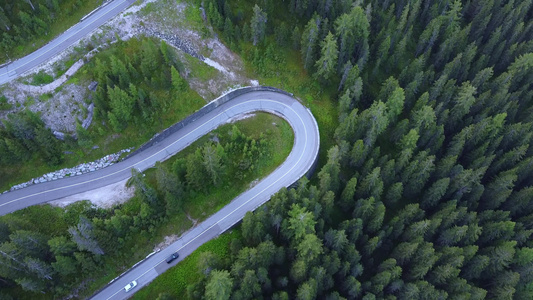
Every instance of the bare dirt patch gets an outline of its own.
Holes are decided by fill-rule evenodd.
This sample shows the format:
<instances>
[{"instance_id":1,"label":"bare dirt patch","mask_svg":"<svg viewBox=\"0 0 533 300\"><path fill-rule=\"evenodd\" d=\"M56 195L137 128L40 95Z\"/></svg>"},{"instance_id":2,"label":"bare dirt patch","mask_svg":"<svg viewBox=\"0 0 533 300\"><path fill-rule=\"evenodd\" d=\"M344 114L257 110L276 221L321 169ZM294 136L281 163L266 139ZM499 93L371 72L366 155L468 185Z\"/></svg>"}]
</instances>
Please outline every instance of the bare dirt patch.
<instances>
[{"instance_id":1,"label":"bare dirt patch","mask_svg":"<svg viewBox=\"0 0 533 300\"><path fill-rule=\"evenodd\" d=\"M165 236L163 241L155 246L153 250L155 252L159 251L167 247L173 243L177 240L178 240L180 236L173 234L174 235L166 236Z\"/></svg>"},{"instance_id":2,"label":"bare dirt patch","mask_svg":"<svg viewBox=\"0 0 533 300\"><path fill-rule=\"evenodd\" d=\"M75 202L83 200L88 200L95 205L104 208L110 208L117 204L123 203L130 199L134 194L134 187L126 187L127 180L123 180L123 181L90 191L73 195L49 202L50 205L64 207Z\"/></svg>"}]
</instances>

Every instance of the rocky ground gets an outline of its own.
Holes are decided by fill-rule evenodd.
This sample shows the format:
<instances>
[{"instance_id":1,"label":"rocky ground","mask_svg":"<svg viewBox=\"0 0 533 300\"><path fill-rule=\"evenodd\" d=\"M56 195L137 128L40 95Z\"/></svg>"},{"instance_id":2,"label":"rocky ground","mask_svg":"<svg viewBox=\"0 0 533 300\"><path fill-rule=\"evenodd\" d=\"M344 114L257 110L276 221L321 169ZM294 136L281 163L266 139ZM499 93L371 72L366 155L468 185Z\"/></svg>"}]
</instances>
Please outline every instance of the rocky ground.
<instances>
[{"instance_id":1,"label":"rocky ground","mask_svg":"<svg viewBox=\"0 0 533 300\"><path fill-rule=\"evenodd\" d=\"M114 205L125 202L126 201L133 197L135 191L134 187L127 187L126 184L127 180L124 180L101 188L78 194L66 197L50 202L48 203L55 206L64 207L75 202L85 200L90 200L92 204L101 207L106 208L110 208Z\"/></svg>"},{"instance_id":2,"label":"rocky ground","mask_svg":"<svg viewBox=\"0 0 533 300\"><path fill-rule=\"evenodd\" d=\"M197 9L184 2L179 3L174 0L147 0L133 6L51 60L32 70L27 72L19 80L0 86L0 93L6 96L9 102L14 105L10 111L0 111L0 120L10 113L27 108L35 112L41 112L43 120L52 130L70 133L75 131L76 120L85 118L82 107L88 107L90 92L87 87L89 82L70 83L66 81L84 64L82 58L90 59L94 51L88 56L87 52L97 46L104 48L115 41L117 35L123 40L139 35L146 35L162 39L179 50L181 56L190 55L219 70L214 77L204 80L196 78L188 78L190 86L208 101L232 88L254 84L244 73L242 60L221 42L211 28L206 25L203 20L197 20L200 13ZM32 81L33 74L43 71L57 78L53 83L42 86L34 86L27 84ZM186 73L190 73L192 66L188 64L186 59L182 59L186 69ZM73 66L61 76L57 76L59 71L66 69L67 64ZM192 21L189 15L197 16Z\"/></svg>"},{"instance_id":3,"label":"rocky ground","mask_svg":"<svg viewBox=\"0 0 533 300\"><path fill-rule=\"evenodd\" d=\"M34 178L30 181L13 186L10 190L11 191L27 187L27 186L35 184L42 183L49 181L54 181L62 178L76 176L81 175L85 173L92 172L106 167L112 165L118 161L121 157L123 153L128 153L133 149L125 149L116 153L108 155L98 160L88 163L84 163L72 168L67 168L56 171L49 173L37 178Z\"/></svg>"},{"instance_id":4,"label":"rocky ground","mask_svg":"<svg viewBox=\"0 0 533 300\"><path fill-rule=\"evenodd\" d=\"M152 36L163 40L177 49L185 68L185 74L192 74L193 67L188 56L194 57L217 70L214 75L203 79L191 77L187 78L190 86L208 101L236 87L260 84L255 80L251 80L245 76L242 60L222 43L202 18L200 10L186 3L173 0L146 0L138 2L82 40L44 64L28 72L18 80L4 85L0 87L0 95L5 95L14 108L8 111L0 111L0 120L10 113L26 108L40 113L46 125L54 131L74 133L77 119L81 121L87 118L86 112L90 102L89 82L67 81L83 65L83 61L91 58L95 51L106 48L118 38L124 40L140 35ZM57 203L68 203L75 199L89 199L97 205L107 207L125 195L131 196L131 192L124 192L126 187L107 188L104 193L92 193L68 199ZM51 173L18 186L18 188L27 185L74 175L108 166L107 158L103 158L105 162L97 162ZM43 86L32 86L28 84L39 70L55 77L54 82ZM65 72L67 65L70 69ZM60 72L65 75L58 76Z\"/></svg>"}]
</instances>

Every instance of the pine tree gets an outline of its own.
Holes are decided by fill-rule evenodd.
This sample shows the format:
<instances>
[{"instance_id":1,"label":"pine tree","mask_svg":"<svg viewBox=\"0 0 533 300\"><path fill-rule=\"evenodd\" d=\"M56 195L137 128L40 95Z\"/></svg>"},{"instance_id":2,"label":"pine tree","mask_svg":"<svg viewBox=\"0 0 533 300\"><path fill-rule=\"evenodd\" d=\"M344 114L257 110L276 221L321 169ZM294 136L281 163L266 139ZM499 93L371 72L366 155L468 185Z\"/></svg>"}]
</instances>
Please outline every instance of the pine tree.
<instances>
[{"instance_id":1,"label":"pine tree","mask_svg":"<svg viewBox=\"0 0 533 300\"><path fill-rule=\"evenodd\" d=\"M319 79L326 82L335 74L338 53L337 46L336 42L332 33L330 31L325 39L321 44L321 55L320 59L316 62L315 66L317 70L315 74L314 73L315 78Z\"/></svg>"},{"instance_id":2,"label":"pine tree","mask_svg":"<svg viewBox=\"0 0 533 300\"><path fill-rule=\"evenodd\" d=\"M174 89L178 92L185 92L188 88L188 83L174 67L175 66L171 66L171 75L172 85Z\"/></svg>"},{"instance_id":3,"label":"pine tree","mask_svg":"<svg viewBox=\"0 0 533 300\"><path fill-rule=\"evenodd\" d=\"M219 143L215 146L211 144L208 144L203 147L203 164L207 173L211 179L211 181L215 186L219 183L223 174L224 166L223 162L225 156L224 149Z\"/></svg>"},{"instance_id":4,"label":"pine tree","mask_svg":"<svg viewBox=\"0 0 533 300\"><path fill-rule=\"evenodd\" d=\"M234 40L234 33L233 24L230 18L226 17L224 25L224 30L223 30L226 41L231 42Z\"/></svg>"},{"instance_id":5,"label":"pine tree","mask_svg":"<svg viewBox=\"0 0 533 300\"><path fill-rule=\"evenodd\" d=\"M91 221L84 217L80 215L79 223L74 227L70 227L68 231L71 235L73 240L77 245L80 250L86 250L96 255L103 255L104 251L100 247L94 235L93 225Z\"/></svg>"},{"instance_id":6,"label":"pine tree","mask_svg":"<svg viewBox=\"0 0 533 300\"><path fill-rule=\"evenodd\" d=\"M267 18L267 14L256 4L253 9L254 14L252 17L250 24L252 40L253 45L256 46L258 43L263 41L265 37Z\"/></svg>"},{"instance_id":7,"label":"pine tree","mask_svg":"<svg viewBox=\"0 0 533 300\"><path fill-rule=\"evenodd\" d=\"M300 206L295 204L293 204L290 211L288 213L289 217L286 235L292 240L297 241L301 241L305 236L307 234L315 233L315 229L314 227L316 223L314 219L313 213L308 211Z\"/></svg>"},{"instance_id":8,"label":"pine tree","mask_svg":"<svg viewBox=\"0 0 533 300\"><path fill-rule=\"evenodd\" d=\"M214 270L211 273L205 287L205 295L206 299L214 300L217 299L230 299L233 284L233 280L230 276L229 272L225 271Z\"/></svg>"},{"instance_id":9,"label":"pine tree","mask_svg":"<svg viewBox=\"0 0 533 300\"><path fill-rule=\"evenodd\" d=\"M118 132L123 130L127 126L127 122L132 118L135 102L135 100L126 92L117 86L113 88L108 88L108 95L110 103L111 110L108 114L109 120L114 130Z\"/></svg>"},{"instance_id":10,"label":"pine tree","mask_svg":"<svg viewBox=\"0 0 533 300\"><path fill-rule=\"evenodd\" d=\"M368 45L368 40L370 24L362 8L358 6L354 6L350 13L341 15L335 22L336 32L339 38L339 59L338 66L343 66L348 61L353 59L356 61L361 57L365 44Z\"/></svg>"},{"instance_id":11,"label":"pine tree","mask_svg":"<svg viewBox=\"0 0 533 300\"><path fill-rule=\"evenodd\" d=\"M318 45L319 29L320 21L319 17L315 17L308 22L302 34L301 39L301 53L303 58L304 64L304 68L308 70L313 66L316 60L317 50Z\"/></svg>"}]
</instances>

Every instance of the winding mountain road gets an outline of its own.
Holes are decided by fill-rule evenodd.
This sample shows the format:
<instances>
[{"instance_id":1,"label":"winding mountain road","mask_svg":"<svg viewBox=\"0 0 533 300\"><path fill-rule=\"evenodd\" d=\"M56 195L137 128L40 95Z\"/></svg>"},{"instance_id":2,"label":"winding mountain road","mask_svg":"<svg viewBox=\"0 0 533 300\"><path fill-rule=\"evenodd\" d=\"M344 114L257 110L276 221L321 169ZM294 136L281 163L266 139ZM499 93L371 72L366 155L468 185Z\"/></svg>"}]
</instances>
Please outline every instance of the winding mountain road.
<instances>
[{"instance_id":1,"label":"winding mountain road","mask_svg":"<svg viewBox=\"0 0 533 300\"><path fill-rule=\"evenodd\" d=\"M269 200L271 196L282 188L290 186L313 169L318 156L319 144L319 135L317 123L310 111L288 93L268 87L255 87L236 90L218 98L188 118L180 129L157 139L156 143L150 143L149 147L144 147L133 156L121 162L106 168L82 175L34 185L15 191L0 195L0 216L26 207L89 191L130 178L132 167L143 171L168 158L186 147L199 138L238 115L258 111L266 111L277 115L288 121L294 132L295 139L293 148L284 163L273 172L250 189L240 195L229 204L203 222L196 226L167 248L148 257L114 280L91 298L96 299L126 299L175 264L190 254L205 242L216 237L241 220L248 211L252 211ZM0 67L0 85L9 82L29 70L47 61L82 38L131 5L136 0L114 0L101 7L38 50L20 59ZM177 250L181 256L171 264L166 264L166 258ZM124 286L135 279L139 285L129 292L125 292Z\"/></svg>"},{"instance_id":2,"label":"winding mountain road","mask_svg":"<svg viewBox=\"0 0 533 300\"><path fill-rule=\"evenodd\" d=\"M155 165L156 161L163 161L186 147L199 138L231 119L242 114L258 111L263 111L275 114L287 120L294 132L295 138L293 148L285 161L273 172L250 189L240 195L219 211L195 227L170 246L138 264L93 296L94 299L125 299L192 252L205 242L219 235L241 220L247 212L255 209L269 200L271 196L283 187L288 187L312 170L317 159L319 148L319 133L317 123L310 111L288 93L270 87L249 87L233 91L215 100L194 114L182 128L170 134L163 139L146 147L128 159L103 169L82 175L34 185L8 193L0 195L0 216L22 208L50 201L70 195L88 191L120 181L130 177L132 167L143 171ZM167 264L165 260L174 251L179 251L181 257L171 264ZM124 286L133 280L137 280L139 286L127 293L124 290Z\"/></svg>"},{"instance_id":3,"label":"winding mountain road","mask_svg":"<svg viewBox=\"0 0 533 300\"><path fill-rule=\"evenodd\" d=\"M6 83L18 77L23 73L47 61L79 40L115 16L135 2L135 0L114 0L101 7L85 19L76 24L41 48L22 58L0 67L0 84Z\"/></svg>"}]
</instances>

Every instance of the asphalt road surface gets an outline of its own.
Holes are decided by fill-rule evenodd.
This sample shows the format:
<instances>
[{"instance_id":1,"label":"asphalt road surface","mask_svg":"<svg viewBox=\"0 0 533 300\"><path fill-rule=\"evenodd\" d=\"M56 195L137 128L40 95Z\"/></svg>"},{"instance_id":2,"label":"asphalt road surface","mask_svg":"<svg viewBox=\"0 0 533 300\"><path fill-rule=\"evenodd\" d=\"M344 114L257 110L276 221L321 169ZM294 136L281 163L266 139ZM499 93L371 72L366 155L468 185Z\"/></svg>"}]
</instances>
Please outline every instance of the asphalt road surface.
<instances>
[{"instance_id":1,"label":"asphalt road surface","mask_svg":"<svg viewBox=\"0 0 533 300\"><path fill-rule=\"evenodd\" d=\"M176 263L180 261L208 240L215 238L241 220L247 212L255 209L269 200L271 196L283 187L288 187L308 172L317 160L319 145L319 135L317 123L310 111L293 98L284 94L270 91L255 91L236 97L173 134L164 140L122 162L91 173L30 186L23 189L0 195L0 216L23 208L102 187L129 178L131 174L131 167L143 171L168 158L183 149L202 136L234 117L246 113L257 111L264 111L276 114L287 120L293 129L295 138L293 149L284 163L268 176L203 222L198 225L168 247L137 264L131 269L93 296L94 299L126 299ZM102 7L85 19L72 27L43 47L25 57L0 68L0 84L4 84L18 77L23 73L43 63L70 46L132 4L136 0L115 0ZM179 258L170 264L166 264L166 258L177 251L181 254ZM125 292L124 286L135 279L139 285L129 292Z\"/></svg>"},{"instance_id":2,"label":"asphalt road surface","mask_svg":"<svg viewBox=\"0 0 533 300\"><path fill-rule=\"evenodd\" d=\"M258 111L264 111L276 114L287 120L293 129L295 138L293 148L285 161L275 171L206 220L195 227L170 246L141 262L93 296L94 299L125 299L192 252L205 242L216 237L242 219L246 212L253 210L269 200L271 196L282 188L290 186L309 171L317 159L319 147L319 135L317 123L310 111L295 99L285 94L271 91L254 91L236 97L203 116L151 147L121 162L100 170L82 175L34 185L12 192L0 195L0 215L33 205L43 203L70 195L95 189L123 180L131 176L131 168L136 168L142 171L155 165L156 161L163 161L186 147L199 138L238 115ZM180 257L170 265L164 260L175 251L179 251ZM138 286L126 293L124 286L136 279Z\"/></svg>"},{"instance_id":3,"label":"asphalt road surface","mask_svg":"<svg viewBox=\"0 0 533 300\"><path fill-rule=\"evenodd\" d=\"M0 68L0 84L6 83L18 77L23 73L45 62L57 54L70 46L112 18L132 4L136 0L115 0L100 8L87 18L73 26L50 42L41 48L30 54L22 58Z\"/></svg>"}]
</instances>

